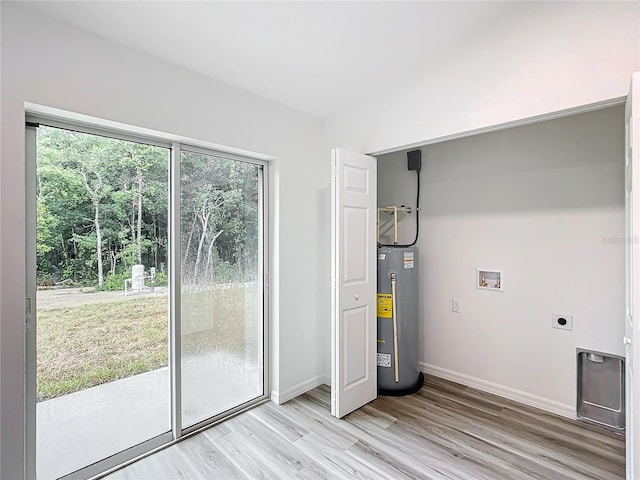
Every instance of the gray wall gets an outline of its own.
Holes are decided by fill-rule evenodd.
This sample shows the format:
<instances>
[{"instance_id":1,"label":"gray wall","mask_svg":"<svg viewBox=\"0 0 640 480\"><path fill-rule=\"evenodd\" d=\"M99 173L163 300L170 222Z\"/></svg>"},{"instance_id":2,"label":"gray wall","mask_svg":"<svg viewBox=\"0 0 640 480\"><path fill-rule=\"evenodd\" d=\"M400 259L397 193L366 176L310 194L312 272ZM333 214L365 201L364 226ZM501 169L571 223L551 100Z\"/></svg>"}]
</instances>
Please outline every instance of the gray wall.
<instances>
[{"instance_id":1,"label":"gray wall","mask_svg":"<svg viewBox=\"0 0 640 480\"><path fill-rule=\"evenodd\" d=\"M616 107L423 147L421 233L419 244L421 251L421 361L422 369L569 416L576 410L575 348L582 347L623 355L624 304L624 107ZM405 151L378 157L378 205L403 204L415 206L415 172L407 172ZM483 291L475 287L477 267L503 270L504 292ZM552 313L574 314L573 332L551 328ZM413 238L415 218L411 215L401 220L401 242ZM462 299L462 313L452 313L451 301L454 297Z\"/></svg>"}]
</instances>

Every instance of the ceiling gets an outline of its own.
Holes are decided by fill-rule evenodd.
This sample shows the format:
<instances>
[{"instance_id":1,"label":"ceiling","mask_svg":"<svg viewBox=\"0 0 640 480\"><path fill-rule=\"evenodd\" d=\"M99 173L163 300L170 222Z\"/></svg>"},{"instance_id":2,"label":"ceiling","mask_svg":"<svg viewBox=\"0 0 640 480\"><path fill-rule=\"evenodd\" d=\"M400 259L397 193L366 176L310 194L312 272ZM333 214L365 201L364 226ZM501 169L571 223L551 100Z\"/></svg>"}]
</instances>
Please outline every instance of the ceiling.
<instances>
[{"instance_id":1,"label":"ceiling","mask_svg":"<svg viewBox=\"0 0 640 480\"><path fill-rule=\"evenodd\" d=\"M45 1L19 3L25 7L113 41L321 118L326 118L365 99L399 85L409 76L437 73L441 62L450 62L447 52L454 48L472 47L477 36L500 30L506 17L522 6L522 2L369 2L313 1L281 2L166 1Z\"/></svg>"}]
</instances>

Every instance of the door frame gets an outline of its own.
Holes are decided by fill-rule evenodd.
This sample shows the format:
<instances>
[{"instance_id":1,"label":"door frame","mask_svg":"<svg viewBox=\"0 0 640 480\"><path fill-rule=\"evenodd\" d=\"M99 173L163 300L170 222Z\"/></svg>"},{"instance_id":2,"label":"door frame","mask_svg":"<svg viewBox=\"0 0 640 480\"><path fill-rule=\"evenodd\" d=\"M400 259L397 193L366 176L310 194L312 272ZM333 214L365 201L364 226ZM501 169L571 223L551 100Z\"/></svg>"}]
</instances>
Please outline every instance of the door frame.
<instances>
[{"instance_id":1,"label":"door frame","mask_svg":"<svg viewBox=\"0 0 640 480\"><path fill-rule=\"evenodd\" d=\"M638 392L640 385L640 326L640 247L638 237L640 233L640 96L640 71L632 75L625 111L625 203L626 253L625 316L624 320L625 326L623 342L625 346L625 367L626 439L626 474L628 479L634 478L640 468L640 424L638 416L640 415L640 399Z\"/></svg>"},{"instance_id":2,"label":"door frame","mask_svg":"<svg viewBox=\"0 0 640 480\"><path fill-rule=\"evenodd\" d=\"M25 239L26 243L25 282L26 297L25 302L25 470L25 478L29 480L36 478L36 325L36 275L37 267L36 256L37 206L36 195L37 163L36 154L37 126L27 121L25 132L25 190L27 198L25 200Z\"/></svg>"},{"instance_id":3,"label":"door frame","mask_svg":"<svg viewBox=\"0 0 640 480\"><path fill-rule=\"evenodd\" d=\"M268 401L270 397L270 287L271 279L269 266L271 261L270 240L272 236L270 217L270 156L252 155L247 152L233 153L203 145L199 142L167 134L137 133L141 129L120 124L106 127L98 120L94 123L87 118L80 121L60 115L26 111L25 116L25 209L26 260L25 267L25 415L24 421L25 437L25 479L36 480L36 381L37 325L36 284L36 236L37 210L36 206L37 128L40 124L52 127L166 148L170 151L168 170L168 201L169 327L168 338L171 402L170 407L171 419L169 431L61 477L66 480L89 478L110 473L206 429L213 425ZM180 203L180 155L182 148L220 158L252 164L259 167L258 183L261 194L258 199L259 271L257 276L262 282L262 332L261 353L262 395L184 429L181 420L181 366L180 306L182 284L181 280Z\"/></svg>"}]
</instances>

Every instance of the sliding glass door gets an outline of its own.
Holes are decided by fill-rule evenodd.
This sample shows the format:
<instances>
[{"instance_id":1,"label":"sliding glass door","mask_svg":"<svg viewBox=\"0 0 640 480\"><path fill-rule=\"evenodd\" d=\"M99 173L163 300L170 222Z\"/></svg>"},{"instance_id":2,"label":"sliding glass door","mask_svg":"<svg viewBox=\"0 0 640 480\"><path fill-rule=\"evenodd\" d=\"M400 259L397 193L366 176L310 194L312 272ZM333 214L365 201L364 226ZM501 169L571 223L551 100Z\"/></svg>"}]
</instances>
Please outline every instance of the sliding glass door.
<instances>
[{"instance_id":1,"label":"sliding glass door","mask_svg":"<svg viewBox=\"0 0 640 480\"><path fill-rule=\"evenodd\" d=\"M182 404L183 427L189 427L263 394L263 303L262 166L183 149L181 153L181 226L182 262L181 323Z\"/></svg>"},{"instance_id":2,"label":"sliding glass door","mask_svg":"<svg viewBox=\"0 0 640 480\"><path fill-rule=\"evenodd\" d=\"M136 138L124 133L108 133L47 119L27 128L27 156L32 166L27 204L32 220L27 234L32 255L27 270L27 295L35 307L27 325L28 471L33 479L88 478L153 449L179 439L182 434L207 425L265 398L266 330L264 271L265 259L265 165L261 162L153 139Z\"/></svg>"},{"instance_id":3,"label":"sliding glass door","mask_svg":"<svg viewBox=\"0 0 640 480\"><path fill-rule=\"evenodd\" d=\"M53 127L42 126L37 129L36 200L37 327L36 332L36 445L38 478L58 478L97 462L171 430L170 385L168 372L167 233L169 149Z\"/></svg>"}]
</instances>

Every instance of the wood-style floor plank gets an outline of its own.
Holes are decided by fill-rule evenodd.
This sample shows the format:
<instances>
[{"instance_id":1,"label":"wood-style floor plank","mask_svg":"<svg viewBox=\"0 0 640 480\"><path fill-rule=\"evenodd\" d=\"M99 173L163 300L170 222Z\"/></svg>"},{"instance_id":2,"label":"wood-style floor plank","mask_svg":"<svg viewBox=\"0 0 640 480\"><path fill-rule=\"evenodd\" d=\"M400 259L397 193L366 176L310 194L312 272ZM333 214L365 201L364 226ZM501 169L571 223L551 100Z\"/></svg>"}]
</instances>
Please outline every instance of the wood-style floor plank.
<instances>
[{"instance_id":1,"label":"wood-style floor plank","mask_svg":"<svg viewBox=\"0 0 640 480\"><path fill-rule=\"evenodd\" d=\"M610 431L561 417L493 395L434 377L428 377L425 385L418 393L405 397L382 397L340 420L330 416L330 389L326 386L321 386L281 406L267 403L124 468L106 477L110 480L218 479L363 479L504 480L623 480L625 472L625 437Z\"/></svg>"}]
</instances>

